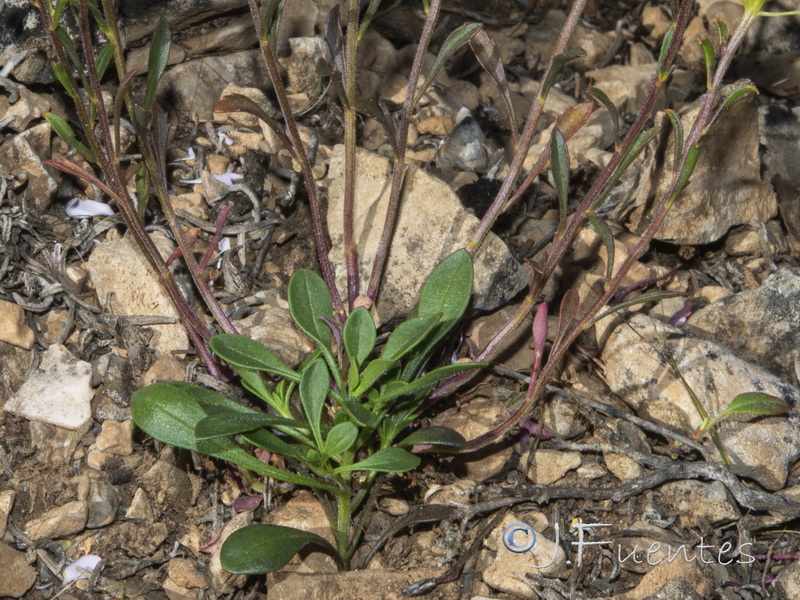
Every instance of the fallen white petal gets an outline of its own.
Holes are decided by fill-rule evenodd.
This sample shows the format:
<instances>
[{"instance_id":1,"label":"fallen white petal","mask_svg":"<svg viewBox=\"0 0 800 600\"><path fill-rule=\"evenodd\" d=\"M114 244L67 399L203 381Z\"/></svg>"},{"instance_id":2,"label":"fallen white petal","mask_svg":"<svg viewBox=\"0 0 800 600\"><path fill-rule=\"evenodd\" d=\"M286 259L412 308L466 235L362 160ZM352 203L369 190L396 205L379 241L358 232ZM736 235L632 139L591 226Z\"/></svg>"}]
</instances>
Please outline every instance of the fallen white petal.
<instances>
[{"instance_id":1,"label":"fallen white petal","mask_svg":"<svg viewBox=\"0 0 800 600\"><path fill-rule=\"evenodd\" d=\"M66 212L69 217L76 218L88 218L96 216L113 216L114 212L108 204L87 199L73 198L67 202L66 208Z\"/></svg>"},{"instance_id":2,"label":"fallen white petal","mask_svg":"<svg viewBox=\"0 0 800 600\"><path fill-rule=\"evenodd\" d=\"M221 131L218 136L224 141L226 145L230 146L234 144L234 140Z\"/></svg>"},{"instance_id":3,"label":"fallen white petal","mask_svg":"<svg viewBox=\"0 0 800 600\"><path fill-rule=\"evenodd\" d=\"M231 249L230 239L226 237L223 237L218 243L218 249L219 253L223 253Z\"/></svg>"},{"instance_id":4,"label":"fallen white petal","mask_svg":"<svg viewBox=\"0 0 800 600\"><path fill-rule=\"evenodd\" d=\"M80 579L88 579L103 559L99 556L90 554L82 557L64 568L63 584L67 584Z\"/></svg>"},{"instance_id":5,"label":"fallen white petal","mask_svg":"<svg viewBox=\"0 0 800 600\"><path fill-rule=\"evenodd\" d=\"M230 186L242 180L243 176L240 174L231 172L220 175L213 175L214 178L228 186Z\"/></svg>"}]
</instances>

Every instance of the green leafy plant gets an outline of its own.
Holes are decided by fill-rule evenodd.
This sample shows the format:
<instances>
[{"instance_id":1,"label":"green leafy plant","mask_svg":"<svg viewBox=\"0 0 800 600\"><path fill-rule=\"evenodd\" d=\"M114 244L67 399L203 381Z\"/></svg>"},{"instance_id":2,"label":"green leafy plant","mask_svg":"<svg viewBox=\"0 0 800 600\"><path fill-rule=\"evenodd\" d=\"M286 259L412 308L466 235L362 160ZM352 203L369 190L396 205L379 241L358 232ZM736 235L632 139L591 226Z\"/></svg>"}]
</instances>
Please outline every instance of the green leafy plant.
<instances>
[{"instance_id":1,"label":"green leafy plant","mask_svg":"<svg viewBox=\"0 0 800 600\"><path fill-rule=\"evenodd\" d=\"M153 384L134 393L131 403L133 419L144 432L171 445L196 451L233 463L241 469L313 489L325 507L338 548L316 535L279 526L255 525L233 533L224 543L221 556L224 569L234 573L262 573L280 568L306 544L315 543L332 552L341 568L347 568L372 507L366 501L379 473L402 473L416 468L421 459L410 451L432 448L458 450L467 442L452 429L436 426L410 431L433 384L457 373L485 366L480 363L454 363L422 372L438 343L454 326L467 308L472 288L472 265L469 255L462 249L443 261L425 282L413 317L396 327L378 348L376 328L368 309L361 307L352 311L341 328L334 318L332 299L322 278L309 270L298 270L290 280L288 296L291 315L297 327L314 340L317 350L295 371L263 345L243 335L224 334L211 337L210 349L237 371L244 387L264 404L250 408L200 386L184 383ZM248 445L283 456L293 470L281 469L259 460L246 450ZM360 524L354 527L353 516L360 511Z\"/></svg>"},{"instance_id":2,"label":"green leafy plant","mask_svg":"<svg viewBox=\"0 0 800 600\"><path fill-rule=\"evenodd\" d=\"M81 132L51 114L52 128L94 165L95 172L63 159L50 164L92 183L116 202L132 234L165 283L194 343L212 374L220 376L219 359L234 367L246 389L262 403L252 409L205 388L187 383L157 384L137 391L131 402L135 424L159 440L228 461L243 470L312 489L323 502L337 543L335 549L318 536L270 525L256 525L232 534L223 547L223 565L231 572L258 573L278 569L306 544L319 544L335 554L341 568L348 567L372 508L369 495L381 473L409 471L420 462L413 452L433 447L467 451L481 448L513 428L541 396L571 346L612 301L633 264L641 257L693 174L706 135L721 112L754 87L742 83L725 97L722 84L736 51L765 1L744 1L745 17L733 33L718 25L719 40L702 44L708 87L700 114L686 128L674 111L667 114L674 133L674 172L665 193L655 200L648 227L628 256L614 269L614 240L602 209L628 169L660 132L652 124L652 112L669 80L695 4L690 0L675 3L674 24L664 37L652 83L641 108L625 130L616 107L600 89L590 92L611 114L617 140L611 158L582 197L570 197L569 141L596 109L593 100L568 108L557 120L550 140L526 174L523 170L549 94L562 68L583 53L568 45L588 0L575 0L545 68L528 116L515 115L498 47L478 23L467 23L445 38L430 71L423 68L442 7L442 0L423 1L425 19L410 71L403 105L394 113L378 99L358 97L356 60L358 44L382 2L371 0L362 13L360 0L348 0L343 20L337 7L327 20L324 34L332 59L319 70L341 102L345 135L343 237L346 284L343 296L336 285L324 223L321 196L277 63L278 34L285 0L248 1L281 119L241 95L224 97L216 111L250 112L272 127L297 164L306 191L321 277L303 269L294 274L289 285L289 306L296 325L314 340L316 351L295 371L260 344L238 335L214 296L169 202L166 169L167 117L156 101L158 81L169 53L169 31L161 24L153 38L145 96L138 104L130 90L134 73L127 74L113 0L101 0L102 11L93 0L32 0L40 11L55 51L54 73L76 105ZM498 91L509 119L512 152L502 185L465 249L450 256L427 278L414 313L381 343L369 310L378 296L407 172L406 141L413 112L439 68L468 45ZM498 217L520 200L548 167L556 185L559 219L545 254L532 260L533 274L527 293L509 322L478 352L474 362L437 366L438 351L467 308L472 282L472 261ZM533 333L535 356L527 395L506 421L470 442L443 428L421 429L406 435L420 414L464 385L492 358L501 341L535 311ZM377 120L385 129L393 154L389 201L370 275L362 287L354 223L357 123L359 113ZM558 268L569 256L583 226L595 228L609 255L603 289L583 311L575 289L563 293L555 332L548 332L548 304L537 301ZM150 195L154 195L179 245L182 258L223 334L215 336L187 304L141 223ZM122 106L134 127L142 159L124 167L119 147ZM100 81L113 59L120 82L110 115L104 106ZM79 46L59 26L66 9L76 12L81 29ZM252 455L251 447L284 457L287 467L281 469ZM90 14L110 42L97 52L92 45ZM650 295L612 306L611 311L656 298ZM127 190L130 180L136 180L136 203Z\"/></svg>"}]
</instances>

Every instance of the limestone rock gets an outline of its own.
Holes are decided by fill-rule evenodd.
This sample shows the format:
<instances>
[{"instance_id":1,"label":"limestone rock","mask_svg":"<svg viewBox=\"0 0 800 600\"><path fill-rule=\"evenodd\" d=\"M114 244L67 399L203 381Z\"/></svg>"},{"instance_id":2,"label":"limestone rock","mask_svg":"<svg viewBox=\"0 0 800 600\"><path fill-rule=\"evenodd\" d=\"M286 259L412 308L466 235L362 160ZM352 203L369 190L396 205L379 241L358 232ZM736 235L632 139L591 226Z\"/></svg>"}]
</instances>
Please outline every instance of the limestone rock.
<instances>
[{"instance_id":1,"label":"limestone rock","mask_svg":"<svg viewBox=\"0 0 800 600\"><path fill-rule=\"evenodd\" d=\"M34 333L26 323L24 311L21 307L14 303L3 300L0 300L0 340L28 350L32 348L35 340Z\"/></svg>"},{"instance_id":2,"label":"limestone rock","mask_svg":"<svg viewBox=\"0 0 800 600\"><path fill-rule=\"evenodd\" d=\"M73 501L51 510L37 518L28 521L25 528L30 538L35 541L40 539L65 537L82 531L86 525L88 516L88 504L84 501Z\"/></svg>"},{"instance_id":3,"label":"limestone rock","mask_svg":"<svg viewBox=\"0 0 800 600\"><path fill-rule=\"evenodd\" d=\"M800 600L800 563L796 561L792 561L782 569L775 579L773 583L776 596L788 600Z\"/></svg>"},{"instance_id":4,"label":"limestone rock","mask_svg":"<svg viewBox=\"0 0 800 600\"><path fill-rule=\"evenodd\" d=\"M580 453L576 452L542 449L537 449L534 455L533 463L528 473L529 478L535 485L550 485L560 480L570 471L578 468L581 464L581 457Z\"/></svg>"},{"instance_id":5,"label":"limestone rock","mask_svg":"<svg viewBox=\"0 0 800 600\"><path fill-rule=\"evenodd\" d=\"M766 221L775 216L777 209L776 197L770 185L762 179L759 149L759 125L755 100L751 97L744 97L723 112L704 140L701 154L689 184L673 206L656 235L657 239L678 244L706 244L719 239L730 227L752 221ZM641 234L649 223L649 218L654 207L663 197L669 185L673 169L673 137L665 116L661 113L657 120L663 127L659 144L648 148L641 167L632 168L622 179L628 190L629 200L620 199L620 206L615 210L618 217L628 219L627 226L633 232ZM700 109L700 101L679 112L687 131Z\"/></svg>"},{"instance_id":6,"label":"limestone rock","mask_svg":"<svg viewBox=\"0 0 800 600\"><path fill-rule=\"evenodd\" d=\"M103 305L110 304L115 315L122 316L139 316L150 315L154 316L179 317L177 310L154 270L130 236L98 244L88 260L90 276L97 292L98 298ZM183 350L189 347L188 335L181 323L148 326L155 332L151 343L161 354L168 355L174 350ZM161 234L157 232L152 237L163 257L168 257L174 251L171 243Z\"/></svg>"},{"instance_id":7,"label":"limestone rock","mask_svg":"<svg viewBox=\"0 0 800 600\"><path fill-rule=\"evenodd\" d=\"M696 528L702 530L714 525L736 521L741 516L729 493L723 484L717 481L708 483L697 481L686 480L669 482L660 487L661 497L661 502L664 507L664 514L678 517L679 525L684 528Z\"/></svg>"},{"instance_id":8,"label":"limestone rock","mask_svg":"<svg viewBox=\"0 0 800 600\"><path fill-rule=\"evenodd\" d=\"M452 190L444 183L419 169L411 168L407 173L393 237L376 305L379 321L385 322L404 317L413 308L425 279L440 262L457 250L466 246L478 221L466 211ZM388 158L360 149L357 153L354 234L359 247L361 279L364 283L369 277L383 224L390 191L390 163ZM507 302L527 284L526 271L516 262L500 239L490 233L475 258L472 306L479 310L492 310ZM329 174L329 194L328 217L332 247L330 258L335 266L338 287L344 291L346 274L343 257L341 220L344 192L344 146L334 147Z\"/></svg>"},{"instance_id":9,"label":"limestone rock","mask_svg":"<svg viewBox=\"0 0 800 600\"><path fill-rule=\"evenodd\" d=\"M18 178L27 177L25 192L29 199L40 212L46 209L50 204L57 190L57 184L51 168L44 165L42 161L49 157L51 130L49 123L44 122L14 136L0 146L0 171L8 173Z\"/></svg>"},{"instance_id":10,"label":"limestone rock","mask_svg":"<svg viewBox=\"0 0 800 600\"><path fill-rule=\"evenodd\" d=\"M788 468L800 455L800 416L798 412L800 391L764 370L737 357L726 348L640 314L634 314L610 332L602 352L608 386L640 414L688 435L703 422L689 396L659 351L666 343L684 377L712 417L725 408L737 394L758 390L781 398L792 407L790 414L753 418L743 414L726 420L720 426L719 431L737 474L753 478L769 489L779 489L784 485ZM711 456L718 457L717 451L706 437L705 441Z\"/></svg>"},{"instance_id":11,"label":"limestone rock","mask_svg":"<svg viewBox=\"0 0 800 600\"><path fill-rule=\"evenodd\" d=\"M62 345L51 345L43 355L39 367L6 404L5 409L9 413L31 420L49 423L68 429L76 430L87 424L92 418L90 405L93 395L91 384L92 369L90 364L79 360Z\"/></svg>"},{"instance_id":12,"label":"limestone rock","mask_svg":"<svg viewBox=\"0 0 800 600\"><path fill-rule=\"evenodd\" d=\"M317 499L309 494L302 494L293 498L270 514L270 523L302 530L319 535L327 540L335 547L336 543L324 510ZM330 555L320 550L310 551L294 557L283 570L294 571L304 573L333 573L337 571L336 563Z\"/></svg>"},{"instance_id":13,"label":"limestone rock","mask_svg":"<svg viewBox=\"0 0 800 600\"><path fill-rule=\"evenodd\" d=\"M333 573L291 573L276 583L269 585L266 600L294 600L301 597L307 600L328 600L334 598L346 598L350 600L374 600L377 596L384 600L404 600L409 597L402 593L406 587L421 580L435 578L444 571L431 568L396 571L369 568L364 570ZM450 593L451 589L458 586L458 581L437 587L437 592Z\"/></svg>"},{"instance_id":14,"label":"limestone rock","mask_svg":"<svg viewBox=\"0 0 800 600\"><path fill-rule=\"evenodd\" d=\"M738 356L767 370L787 381L793 381L800 358L797 341L800 336L800 268L784 268L766 279L760 287L735 294L701 308L688 319L686 329L727 347Z\"/></svg>"},{"instance_id":15,"label":"limestone rock","mask_svg":"<svg viewBox=\"0 0 800 600\"><path fill-rule=\"evenodd\" d=\"M105 420L102 425L102 429L96 440L97 447L100 451L123 456L129 456L133 451L131 421L123 421Z\"/></svg>"},{"instance_id":16,"label":"limestone rock","mask_svg":"<svg viewBox=\"0 0 800 600\"><path fill-rule=\"evenodd\" d=\"M32 587L37 577L35 568L27 564L25 553L16 550L4 543L0 543L0 563L4 566L0 571L0 597L7 598L21 598Z\"/></svg>"},{"instance_id":17,"label":"limestone rock","mask_svg":"<svg viewBox=\"0 0 800 600\"><path fill-rule=\"evenodd\" d=\"M509 512L502 521L489 535L485 544L488 545L490 541L497 546L494 560L482 573L483 582L495 589L519 597L529 597L531 588L515 574L535 572L539 576L556 577L566 574L566 556L562 548L555 542L545 537L537 527L525 524L536 532L535 539L524 536L525 531L516 532L510 541L516 546L524 548L533 543L527 552L512 552L507 545L508 528L524 521L512 512ZM542 568L532 568L528 565L544 566L550 564Z\"/></svg>"}]
</instances>

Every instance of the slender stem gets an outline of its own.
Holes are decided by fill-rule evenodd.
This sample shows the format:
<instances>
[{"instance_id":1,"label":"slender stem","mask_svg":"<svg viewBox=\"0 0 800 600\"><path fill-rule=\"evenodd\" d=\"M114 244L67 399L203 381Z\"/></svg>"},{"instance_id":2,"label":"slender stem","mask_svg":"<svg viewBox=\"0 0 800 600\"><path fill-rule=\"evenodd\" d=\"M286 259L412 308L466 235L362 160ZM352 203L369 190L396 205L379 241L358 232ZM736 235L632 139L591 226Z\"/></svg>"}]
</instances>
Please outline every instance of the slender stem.
<instances>
[{"instance_id":1,"label":"slender stem","mask_svg":"<svg viewBox=\"0 0 800 600\"><path fill-rule=\"evenodd\" d=\"M494 201L483 217L466 248L473 257L494 223L505 207L518 178L530 147L546 102L547 93L544 84L550 71L556 67L555 58L566 51L584 8L587 0L575 0L555 46L552 52L546 74L534 100L531 106L519 143L508 172Z\"/></svg>"},{"instance_id":2,"label":"slender stem","mask_svg":"<svg viewBox=\"0 0 800 600\"><path fill-rule=\"evenodd\" d=\"M321 203L317 186L308 157L299 134L296 121L292 113L287 94L280 75L277 62L270 46L268 37L269 33L260 30L260 13L256 0L248 0L249 5L256 28L263 57L288 131L289 137L296 150L297 156L304 179L304 184L308 195L312 221L312 227L322 275L329 289L333 300L335 312L343 323L346 312L334 278L332 266L328 257L329 249L321 213Z\"/></svg>"},{"instance_id":3,"label":"slender stem","mask_svg":"<svg viewBox=\"0 0 800 600\"><path fill-rule=\"evenodd\" d=\"M344 255L347 275L347 295L348 309L352 310L355 299L359 292L359 277L358 250L354 238L354 212L356 156L356 111L355 107L357 91L357 55L359 0L349 0L345 53L345 100L346 104L344 108L345 156L343 230Z\"/></svg>"},{"instance_id":4,"label":"slender stem","mask_svg":"<svg viewBox=\"0 0 800 600\"><path fill-rule=\"evenodd\" d=\"M406 169L405 160L406 140L418 81L427 51L433 34L440 10L442 0L431 0L414 58L409 76L409 82L403 106L395 145L398 149L398 155L393 169L391 189L384 223L367 289L367 296L372 300L376 298L396 221Z\"/></svg>"}]
</instances>

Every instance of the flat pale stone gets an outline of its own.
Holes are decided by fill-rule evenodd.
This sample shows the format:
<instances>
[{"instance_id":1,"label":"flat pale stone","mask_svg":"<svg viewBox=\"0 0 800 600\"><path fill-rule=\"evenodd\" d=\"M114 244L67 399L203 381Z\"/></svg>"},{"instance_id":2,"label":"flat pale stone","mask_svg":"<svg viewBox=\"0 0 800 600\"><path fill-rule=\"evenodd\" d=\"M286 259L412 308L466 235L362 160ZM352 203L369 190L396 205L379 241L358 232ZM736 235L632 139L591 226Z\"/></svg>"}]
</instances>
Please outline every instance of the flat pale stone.
<instances>
[{"instance_id":1,"label":"flat pale stone","mask_svg":"<svg viewBox=\"0 0 800 600\"><path fill-rule=\"evenodd\" d=\"M114 314L120 316L161 316L178 318L179 314L166 290L154 270L130 236L98 244L88 260L90 278L95 287L99 301L105 306L109 302ZM189 347L189 340L185 329L181 323L148 326L155 332L151 344L162 354L168 355L175 350L182 350ZM151 236L162 257L168 257L175 248L162 234L156 232Z\"/></svg>"},{"instance_id":2,"label":"flat pale stone","mask_svg":"<svg viewBox=\"0 0 800 600\"><path fill-rule=\"evenodd\" d=\"M27 564L25 553L18 551L3 543L0 543L0 564L2 564L2 568L0 568L0 597L7 598L20 598L29 590L36 580L36 570Z\"/></svg>"},{"instance_id":3,"label":"flat pale stone","mask_svg":"<svg viewBox=\"0 0 800 600\"><path fill-rule=\"evenodd\" d=\"M16 304L8 301L0 300L0 340L28 350L32 348L35 340L34 333L27 324L25 320L24 310Z\"/></svg>"},{"instance_id":4,"label":"flat pale stone","mask_svg":"<svg viewBox=\"0 0 800 600\"><path fill-rule=\"evenodd\" d=\"M439 263L456 251L466 246L478 224L478 219L469 213L448 185L418 168L409 168L404 181L395 227L376 304L379 321L385 323L407 315L415 305L423 282ZM391 167L389 158L359 148L356 155L354 218L354 237L358 247L362 289L366 289L387 211L391 185ZM500 238L490 232L474 257L474 272L472 304L475 309L490 311L506 303L527 285L528 277L524 268L516 261ZM342 292L346 284L346 270L343 257L343 241L342 216L344 197L344 146L338 145L333 149L329 170L329 190L328 221L332 249L329 256L335 268L337 285Z\"/></svg>"},{"instance_id":5,"label":"flat pale stone","mask_svg":"<svg viewBox=\"0 0 800 600\"><path fill-rule=\"evenodd\" d=\"M4 408L6 412L29 420L45 422L68 429L75 430L81 428L91 420L91 402L93 395L91 384L92 367L90 363L79 360L62 345L54 344L43 354L39 367L33 374L9 400Z\"/></svg>"},{"instance_id":6,"label":"flat pale stone","mask_svg":"<svg viewBox=\"0 0 800 600\"><path fill-rule=\"evenodd\" d=\"M103 452L124 456L132 454L133 449L131 423L130 421L119 421L107 420L103 422L101 431L96 440L97 449Z\"/></svg>"},{"instance_id":7,"label":"flat pale stone","mask_svg":"<svg viewBox=\"0 0 800 600\"><path fill-rule=\"evenodd\" d=\"M30 539L35 540L47 538L62 538L82 531L86 525L88 517L88 504L84 501L73 501L51 510L37 518L33 519L26 524L26 530Z\"/></svg>"}]
</instances>

